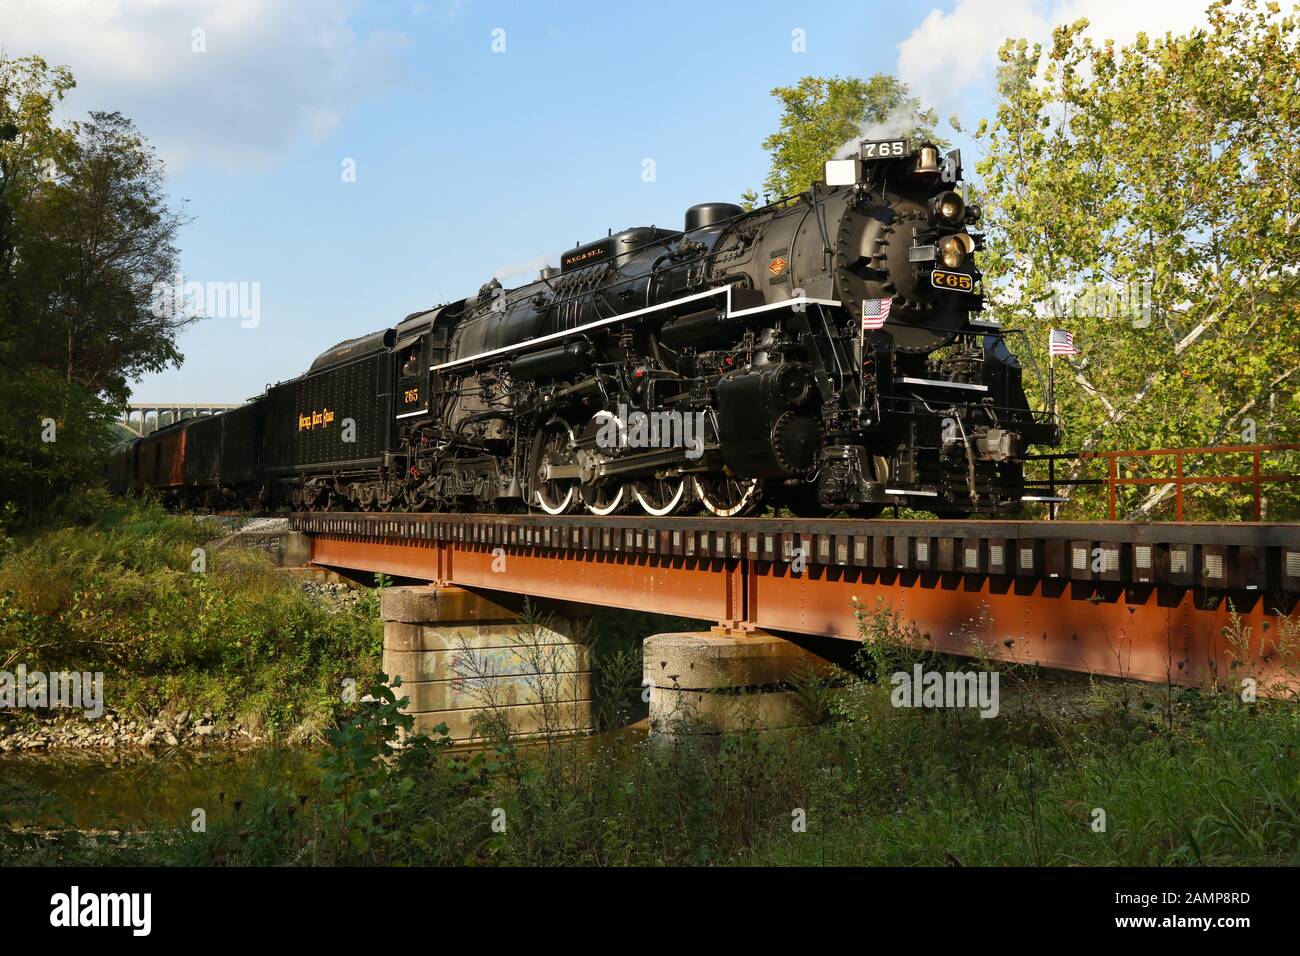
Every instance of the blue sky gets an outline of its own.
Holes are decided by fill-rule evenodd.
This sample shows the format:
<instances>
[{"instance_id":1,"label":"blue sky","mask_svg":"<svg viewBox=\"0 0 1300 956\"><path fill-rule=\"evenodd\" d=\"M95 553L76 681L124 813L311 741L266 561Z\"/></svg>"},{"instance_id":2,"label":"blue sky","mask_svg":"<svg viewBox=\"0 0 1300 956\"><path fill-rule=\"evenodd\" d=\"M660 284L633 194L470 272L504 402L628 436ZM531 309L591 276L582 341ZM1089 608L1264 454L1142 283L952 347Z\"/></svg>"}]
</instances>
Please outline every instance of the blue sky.
<instances>
[{"instance_id":1,"label":"blue sky","mask_svg":"<svg viewBox=\"0 0 1300 956\"><path fill-rule=\"evenodd\" d=\"M194 219L179 237L186 281L259 283L260 315L255 328L229 317L201 320L181 333L185 365L138 382L135 401L240 401L305 370L312 357L339 340L394 323L410 312L472 293L494 274L518 285L564 248L632 224L679 226L685 208L698 201L729 200L762 183L768 164L760 143L778 122L771 89L807 75L897 73L945 117L955 111L969 128L991 112L993 53L1005 35L1045 36L1052 24L1086 14L1110 37L1183 25L1200 4L1169 0L1139 9L1109 0L966 0L944 3L821 2L800 7L777 2L501 3L443 0L125 0L8 0L0 5L0 44L10 56L36 52L71 67L80 82L65 112L115 108L135 119L169 164L169 191ZM355 161L355 182L343 182L344 162ZM794 30L804 30L806 50L794 51ZM654 181L642 177L646 159L654 162Z\"/></svg>"}]
</instances>

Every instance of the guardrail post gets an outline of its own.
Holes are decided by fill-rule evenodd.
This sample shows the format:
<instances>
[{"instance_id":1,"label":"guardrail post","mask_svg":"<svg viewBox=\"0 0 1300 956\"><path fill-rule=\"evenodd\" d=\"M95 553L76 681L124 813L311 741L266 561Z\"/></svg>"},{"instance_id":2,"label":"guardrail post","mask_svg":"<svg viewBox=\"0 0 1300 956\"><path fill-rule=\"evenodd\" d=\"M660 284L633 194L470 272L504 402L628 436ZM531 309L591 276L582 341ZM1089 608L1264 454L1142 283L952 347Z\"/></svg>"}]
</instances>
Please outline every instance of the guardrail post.
<instances>
[{"instance_id":1,"label":"guardrail post","mask_svg":"<svg viewBox=\"0 0 1300 956\"><path fill-rule=\"evenodd\" d=\"M1258 522L1262 520L1262 512L1260 454L1259 450L1255 450L1253 454L1252 473L1254 480L1254 520Z\"/></svg>"},{"instance_id":2,"label":"guardrail post","mask_svg":"<svg viewBox=\"0 0 1300 956\"><path fill-rule=\"evenodd\" d=\"M1109 519L1113 521L1116 520L1116 494L1117 460L1115 455L1108 455L1108 489L1109 511Z\"/></svg>"},{"instance_id":3,"label":"guardrail post","mask_svg":"<svg viewBox=\"0 0 1300 956\"><path fill-rule=\"evenodd\" d=\"M1048 494L1049 498L1056 498L1055 479L1055 457L1048 457L1049 479L1049 483ZM1056 507L1056 502L1049 500L1048 504L1049 520L1054 520Z\"/></svg>"},{"instance_id":4,"label":"guardrail post","mask_svg":"<svg viewBox=\"0 0 1300 956\"><path fill-rule=\"evenodd\" d=\"M1183 521L1183 455L1179 453L1175 455L1176 461L1176 520Z\"/></svg>"}]
</instances>

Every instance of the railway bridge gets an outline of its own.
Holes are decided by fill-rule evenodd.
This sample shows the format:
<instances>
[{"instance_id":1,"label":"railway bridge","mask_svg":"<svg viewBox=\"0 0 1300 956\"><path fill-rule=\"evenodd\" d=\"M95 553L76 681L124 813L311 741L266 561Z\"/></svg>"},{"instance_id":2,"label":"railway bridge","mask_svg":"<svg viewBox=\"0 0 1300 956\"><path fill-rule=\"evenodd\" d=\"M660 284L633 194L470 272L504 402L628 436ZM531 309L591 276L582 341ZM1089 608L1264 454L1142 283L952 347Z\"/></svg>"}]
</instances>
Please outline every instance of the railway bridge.
<instances>
[{"instance_id":1,"label":"railway bridge","mask_svg":"<svg viewBox=\"0 0 1300 956\"><path fill-rule=\"evenodd\" d=\"M313 513L292 515L290 526L308 536L313 564L420 580L437 589L457 589L496 606L514 595L654 612L711 622L713 632L692 639L690 654L735 655L770 662L774 642L803 635L860 640L859 613L883 606L917 629L928 647L938 652L1178 685L1236 682L1247 669L1263 687L1295 680L1282 661L1300 634L1300 524L898 520L593 517L585 516ZM726 668L739 686L756 684L742 664L730 660Z\"/></svg>"},{"instance_id":2,"label":"railway bridge","mask_svg":"<svg viewBox=\"0 0 1300 956\"><path fill-rule=\"evenodd\" d=\"M120 425L137 436L142 437L167 425L172 424L182 419L214 414L241 407L240 403L146 403L128 403L117 420Z\"/></svg>"}]
</instances>

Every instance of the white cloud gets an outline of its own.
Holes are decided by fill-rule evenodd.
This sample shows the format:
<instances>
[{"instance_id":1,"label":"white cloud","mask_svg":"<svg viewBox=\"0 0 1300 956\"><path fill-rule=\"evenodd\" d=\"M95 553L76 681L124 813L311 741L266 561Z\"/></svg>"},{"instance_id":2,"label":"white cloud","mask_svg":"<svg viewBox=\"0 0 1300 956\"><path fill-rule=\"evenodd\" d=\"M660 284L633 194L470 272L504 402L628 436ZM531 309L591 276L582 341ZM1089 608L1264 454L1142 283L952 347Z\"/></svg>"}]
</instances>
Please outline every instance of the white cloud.
<instances>
[{"instance_id":1,"label":"white cloud","mask_svg":"<svg viewBox=\"0 0 1300 956\"><path fill-rule=\"evenodd\" d=\"M899 44L898 74L924 102L944 109L953 106L969 87L993 82L998 49L1007 38L1024 38L1032 42L1047 42L1053 28L1086 17L1090 22L1089 35L1126 44L1142 31L1155 35L1170 31L1179 33L1206 21L1204 9L1209 0L958 0L950 11L933 10L910 36Z\"/></svg>"},{"instance_id":2,"label":"white cloud","mask_svg":"<svg viewBox=\"0 0 1300 956\"><path fill-rule=\"evenodd\" d=\"M38 53L52 64L67 64L79 83L67 100L68 112L79 116L90 110L116 110L132 118L172 166L201 162L230 167L258 166L271 162L302 138L320 139L330 135L353 104L398 78L403 52L412 43L404 34L378 28L360 33L349 24L359 8L359 0L3 0L0 4L0 36L6 56ZM202 30L205 52L195 52L195 30Z\"/></svg>"}]
</instances>

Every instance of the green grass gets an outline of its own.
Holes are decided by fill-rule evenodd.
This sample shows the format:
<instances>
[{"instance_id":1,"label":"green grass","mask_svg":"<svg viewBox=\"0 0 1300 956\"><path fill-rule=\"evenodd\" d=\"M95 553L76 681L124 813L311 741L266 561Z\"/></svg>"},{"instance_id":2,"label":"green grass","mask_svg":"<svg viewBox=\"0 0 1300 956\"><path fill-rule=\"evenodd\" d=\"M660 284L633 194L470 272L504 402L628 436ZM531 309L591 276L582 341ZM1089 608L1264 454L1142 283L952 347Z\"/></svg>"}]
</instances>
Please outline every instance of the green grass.
<instances>
[{"instance_id":1,"label":"green grass","mask_svg":"<svg viewBox=\"0 0 1300 956\"><path fill-rule=\"evenodd\" d=\"M820 776L808 793L810 824L807 834L778 833L754 854L759 861L778 864L925 865L1071 865L1300 864L1300 766L1295 753L1300 724L1294 705L1225 706L1191 696L1177 706L1181 714L1172 730L1123 710L1105 710L1086 722L1047 721L1029 712L1011 717L1004 725L984 727L978 718L941 712L890 716L872 739L851 732L852 723L825 730L824 746L837 747L845 758L835 768L816 768ZM1134 688L1135 695L1150 698L1151 692Z\"/></svg>"},{"instance_id":2,"label":"green grass","mask_svg":"<svg viewBox=\"0 0 1300 956\"><path fill-rule=\"evenodd\" d=\"M96 498L80 512L12 543L0 563L0 670L23 664L30 670L103 671L106 703L118 711L147 716L165 710L213 711L275 735L311 736L332 723L345 677L365 687L378 672L382 647L376 595L368 594L355 609L334 614L300 591L296 579L274 570L259 552L244 551L207 555L207 571L193 572L193 552L214 533L191 519L170 515L153 503Z\"/></svg>"}]
</instances>

